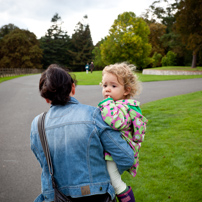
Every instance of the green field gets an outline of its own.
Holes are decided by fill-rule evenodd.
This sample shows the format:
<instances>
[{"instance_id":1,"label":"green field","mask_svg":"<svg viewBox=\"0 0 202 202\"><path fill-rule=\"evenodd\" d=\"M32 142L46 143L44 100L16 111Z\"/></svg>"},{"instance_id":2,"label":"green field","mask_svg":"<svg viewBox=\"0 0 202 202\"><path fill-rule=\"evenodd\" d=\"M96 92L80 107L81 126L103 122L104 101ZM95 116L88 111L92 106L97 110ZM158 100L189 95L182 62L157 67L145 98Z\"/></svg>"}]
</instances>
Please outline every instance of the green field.
<instances>
[{"instance_id":1,"label":"green field","mask_svg":"<svg viewBox=\"0 0 202 202\"><path fill-rule=\"evenodd\" d=\"M138 75L139 79L143 82L157 81L170 80L176 80L187 79L202 78L202 75L144 75L140 72L135 73ZM100 81L101 83L102 75L102 71L94 71L91 75L91 73L86 74L86 72L78 72L72 73L75 75L78 82L78 85L99 85ZM157 68L155 69L170 70L184 70L188 71L192 70L197 71L201 70L202 72L202 67L198 67L195 69L188 67L181 67L176 66L172 67L165 67ZM152 69L154 69L153 67Z\"/></svg>"},{"instance_id":2,"label":"green field","mask_svg":"<svg viewBox=\"0 0 202 202\"><path fill-rule=\"evenodd\" d=\"M15 76L1 77L0 78L0 83L2 83L4 81L10 80L16 78L25 76L29 76L27 75L17 75Z\"/></svg>"},{"instance_id":3,"label":"green field","mask_svg":"<svg viewBox=\"0 0 202 202\"><path fill-rule=\"evenodd\" d=\"M145 139L140 150L140 164L137 175L134 179L129 173L123 173L123 180L132 187L138 202L198 202L202 201L202 121L202 91L199 92L183 95L167 98L152 102L142 105L142 109L143 113L148 119L147 129Z\"/></svg>"},{"instance_id":4,"label":"green field","mask_svg":"<svg viewBox=\"0 0 202 202\"><path fill-rule=\"evenodd\" d=\"M138 76L140 81L145 82L155 81L172 80L190 79L198 78L202 78L202 75L144 75L141 73L136 73ZM87 74L84 72L76 72L74 73L78 82L77 84L80 85L99 85L102 79L102 72L100 71L95 71L91 74Z\"/></svg>"},{"instance_id":5,"label":"green field","mask_svg":"<svg viewBox=\"0 0 202 202\"><path fill-rule=\"evenodd\" d=\"M202 75L144 75L140 72L136 72L136 73L141 81L144 82L156 81L171 80L192 79L197 78L202 78ZM99 85L100 81L101 83L102 75L102 71L93 71L92 75L90 72L87 75L86 72L78 72L70 73L75 76L77 81L77 85ZM154 69L170 70L168 69L176 70L180 70L178 69L190 71L191 70L199 71L200 69L202 72L202 67L198 67L195 69L188 67L184 67L172 66L174 67L169 67L151 68ZM4 81L19 77L20 76L15 76L13 77L6 77L0 78L0 83ZM19 75L22 76L26 76L24 75Z\"/></svg>"},{"instance_id":6,"label":"green field","mask_svg":"<svg viewBox=\"0 0 202 202\"><path fill-rule=\"evenodd\" d=\"M153 68L151 69L165 70L178 70L193 71L202 71L202 67L199 67L193 68L186 66L188 67L182 66L167 66L163 67L159 67Z\"/></svg>"}]
</instances>

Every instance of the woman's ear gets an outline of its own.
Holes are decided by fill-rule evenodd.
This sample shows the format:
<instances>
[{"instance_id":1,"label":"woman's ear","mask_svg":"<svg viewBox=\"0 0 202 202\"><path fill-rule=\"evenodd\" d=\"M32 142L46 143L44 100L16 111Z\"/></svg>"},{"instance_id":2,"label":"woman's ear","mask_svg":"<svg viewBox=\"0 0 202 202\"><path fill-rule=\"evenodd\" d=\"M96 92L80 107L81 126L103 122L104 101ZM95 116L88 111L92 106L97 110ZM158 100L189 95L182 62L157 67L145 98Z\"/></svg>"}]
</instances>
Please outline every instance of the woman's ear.
<instances>
[{"instance_id":1,"label":"woman's ear","mask_svg":"<svg viewBox=\"0 0 202 202\"><path fill-rule=\"evenodd\" d=\"M70 96L74 96L75 94L75 87L76 89L74 82L72 85L72 89L70 95Z\"/></svg>"},{"instance_id":2,"label":"woman's ear","mask_svg":"<svg viewBox=\"0 0 202 202\"><path fill-rule=\"evenodd\" d=\"M51 100L50 100L46 98L45 99L48 104L51 104Z\"/></svg>"}]
</instances>

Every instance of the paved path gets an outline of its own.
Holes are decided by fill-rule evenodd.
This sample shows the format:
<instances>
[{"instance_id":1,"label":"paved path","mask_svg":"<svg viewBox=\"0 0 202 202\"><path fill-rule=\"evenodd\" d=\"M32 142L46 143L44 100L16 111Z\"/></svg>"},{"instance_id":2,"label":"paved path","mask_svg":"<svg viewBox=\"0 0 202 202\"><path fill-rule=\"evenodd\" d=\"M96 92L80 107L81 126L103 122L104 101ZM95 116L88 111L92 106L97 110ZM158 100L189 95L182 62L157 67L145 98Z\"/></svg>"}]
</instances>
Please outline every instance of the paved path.
<instances>
[{"instance_id":1,"label":"paved path","mask_svg":"<svg viewBox=\"0 0 202 202\"><path fill-rule=\"evenodd\" d=\"M3 202L9 201L10 202L31 202L40 192L40 177L41 169L30 149L30 125L34 117L41 112L48 110L49 106L45 102L39 95L38 88L38 83L40 75L23 77L1 83L0 86L0 201ZM144 103L163 98L202 90L202 78L198 79L182 80L157 82L149 82L143 83L143 91L141 95L138 99L141 103ZM97 106L97 104L102 98L100 86L77 86L76 91L76 98L82 103Z\"/></svg>"}]
</instances>

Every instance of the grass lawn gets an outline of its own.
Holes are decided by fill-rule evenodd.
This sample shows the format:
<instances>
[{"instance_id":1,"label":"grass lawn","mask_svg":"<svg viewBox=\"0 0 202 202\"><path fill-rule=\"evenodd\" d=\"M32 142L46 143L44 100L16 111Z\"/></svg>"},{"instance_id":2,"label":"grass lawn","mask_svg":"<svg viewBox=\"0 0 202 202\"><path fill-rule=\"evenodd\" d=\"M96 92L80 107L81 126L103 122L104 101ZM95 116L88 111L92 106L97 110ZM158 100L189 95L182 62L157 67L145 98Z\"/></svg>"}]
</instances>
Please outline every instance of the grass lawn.
<instances>
[{"instance_id":1,"label":"grass lawn","mask_svg":"<svg viewBox=\"0 0 202 202\"><path fill-rule=\"evenodd\" d=\"M27 74L25 75L20 75L12 76L4 77L0 77L0 83L4 81L10 80L16 78L24 76L29 76ZM30 74L29 73L29 75L30 75Z\"/></svg>"},{"instance_id":2,"label":"grass lawn","mask_svg":"<svg viewBox=\"0 0 202 202\"><path fill-rule=\"evenodd\" d=\"M93 71L93 73L90 73L86 74L86 72L74 72L71 74L75 75L76 79L78 83L76 84L81 85L99 85L100 81L101 83L102 77L102 71Z\"/></svg>"},{"instance_id":3,"label":"grass lawn","mask_svg":"<svg viewBox=\"0 0 202 202\"><path fill-rule=\"evenodd\" d=\"M136 73L141 81L144 82L156 81L171 80L192 79L197 78L202 78L202 75L144 75L141 73ZM91 73L86 74L86 72L74 72L73 74L75 75L78 82L77 84L80 85L99 85L100 81L101 83L102 75L102 71L93 71L92 75ZM178 69L178 67L163 67L157 69L170 69L170 68L174 69ZM183 70L189 69L189 67L183 67ZM197 68L202 70L202 67L199 67ZM191 68L192 70L194 69L192 68ZM182 70L182 67L181 68Z\"/></svg>"},{"instance_id":4,"label":"grass lawn","mask_svg":"<svg viewBox=\"0 0 202 202\"><path fill-rule=\"evenodd\" d=\"M137 73L138 77L139 77L140 81L145 82L157 81L172 80L178 80L187 79L202 78L202 75L144 75L141 73Z\"/></svg>"},{"instance_id":5,"label":"grass lawn","mask_svg":"<svg viewBox=\"0 0 202 202\"><path fill-rule=\"evenodd\" d=\"M202 67L190 68L192 67L186 66L164 66L166 67L161 67L153 68L151 69L164 70L178 70L193 71L202 71Z\"/></svg>"},{"instance_id":6,"label":"grass lawn","mask_svg":"<svg viewBox=\"0 0 202 202\"><path fill-rule=\"evenodd\" d=\"M146 133L145 139L140 150L140 166L136 177L134 178L127 173L123 173L123 180L127 182L127 185L132 186L137 201L140 202L197 202L202 201L202 121L202 91L199 92L162 99L142 105L143 114L148 118L147 132Z\"/></svg>"},{"instance_id":7,"label":"grass lawn","mask_svg":"<svg viewBox=\"0 0 202 202\"><path fill-rule=\"evenodd\" d=\"M170 80L192 79L197 78L202 78L202 75L144 75L140 72L135 73L138 75L139 79L143 82L157 81ZM77 85L99 85L102 79L102 71L93 71L92 75L90 72L87 75L86 72L74 72L71 74L75 75L76 78L78 82ZM181 67L175 66L173 67L165 67L155 68L158 69L173 69L177 70L179 68L186 70L190 69L193 70L193 68L187 67ZM27 76L25 75L19 75L21 76L7 77L0 78L0 83L4 81L8 80L22 76ZM201 70L202 72L202 67L197 67L198 70L195 71Z\"/></svg>"}]
</instances>

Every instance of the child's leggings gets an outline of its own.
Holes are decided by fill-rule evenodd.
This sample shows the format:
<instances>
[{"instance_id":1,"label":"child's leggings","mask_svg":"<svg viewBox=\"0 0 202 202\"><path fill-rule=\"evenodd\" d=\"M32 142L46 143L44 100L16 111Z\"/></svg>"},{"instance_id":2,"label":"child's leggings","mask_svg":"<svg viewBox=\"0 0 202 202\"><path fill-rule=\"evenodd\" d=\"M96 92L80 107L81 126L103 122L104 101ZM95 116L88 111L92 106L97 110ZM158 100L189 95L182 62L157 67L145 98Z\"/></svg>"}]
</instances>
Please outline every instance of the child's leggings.
<instances>
[{"instance_id":1,"label":"child's leggings","mask_svg":"<svg viewBox=\"0 0 202 202\"><path fill-rule=\"evenodd\" d=\"M123 182L121 178L121 176L118 170L116 163L113 161L108 161L107 159L106 164L107 162L107 168L110 178L113 188L114 187L116 195L117 194L119 194L125 191L127 187L126 183Z\"/></svg>"}]
</instances>

